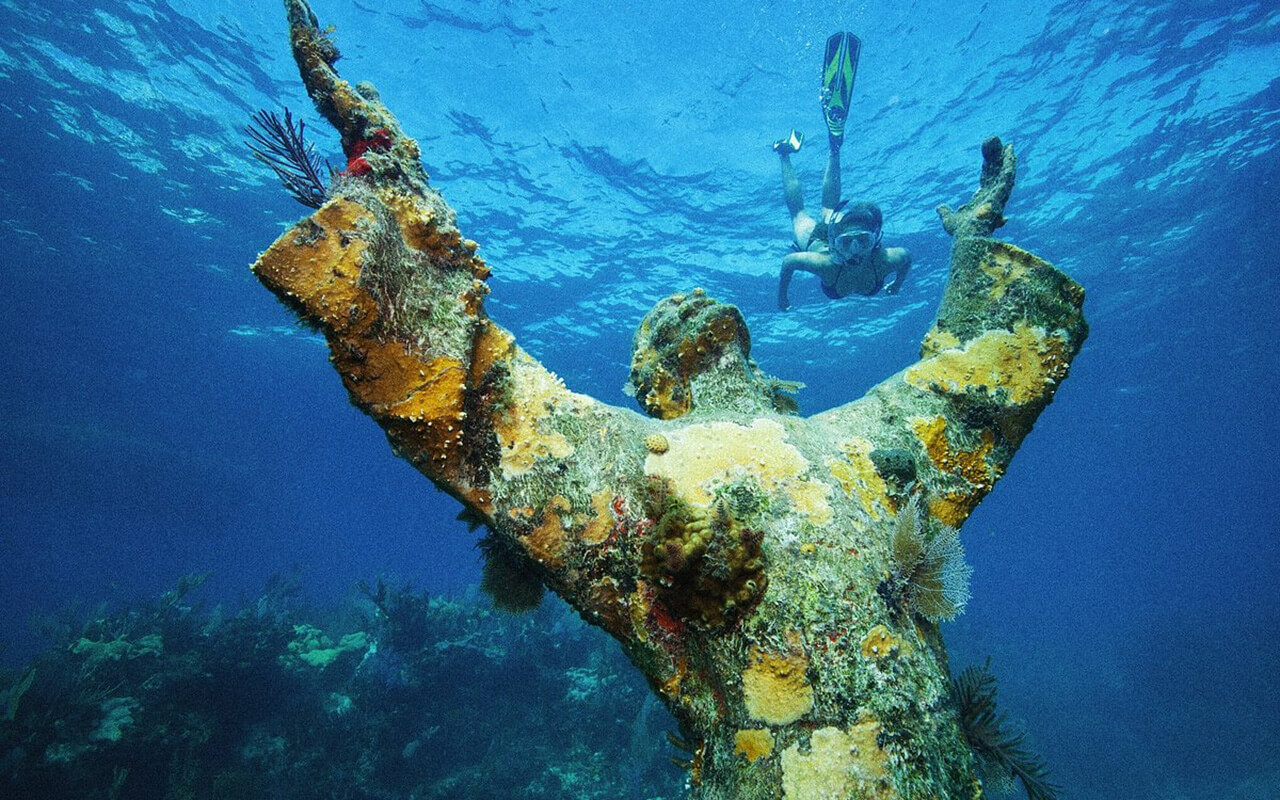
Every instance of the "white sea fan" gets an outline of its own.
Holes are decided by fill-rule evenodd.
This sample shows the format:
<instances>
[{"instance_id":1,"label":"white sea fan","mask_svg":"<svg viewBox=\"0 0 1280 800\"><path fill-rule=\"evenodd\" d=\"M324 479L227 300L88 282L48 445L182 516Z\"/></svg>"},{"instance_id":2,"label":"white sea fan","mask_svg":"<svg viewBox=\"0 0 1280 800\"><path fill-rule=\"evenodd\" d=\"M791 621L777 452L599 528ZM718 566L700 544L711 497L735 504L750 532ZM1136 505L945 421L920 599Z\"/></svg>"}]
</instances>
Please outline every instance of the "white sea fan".
<instances>
[{"instance_id":1,"label":"white sea fan","mask_svg":"<svg viewBox=\"0 0 1280 800\"><path fill-rule=\"evenodd\" d=\"M924 584L917 583L915 603L927 617L934 621L953 619L964 610L971 596L969 587L973 569L965 562L963 549L957 529L941 524L925 542L922 572L937 578ZM935 610L932 614L926 609Z\"/></svg>"},{"instance_id":2,"label":"white sea fan","mask_svg":"<svg viewBox=\"0 0 1280 800\"><path fill-rule=\"evenodd\" d=\"M933 622L953 619L964 610L970 597L969 584L973 569L964 561L964 553L956 528L938 524L929 525L927 514L920 511L918 497L912 497L899 514L893 541L894 577L903 601L913 610Z\"/></svg>"}]
</instances>

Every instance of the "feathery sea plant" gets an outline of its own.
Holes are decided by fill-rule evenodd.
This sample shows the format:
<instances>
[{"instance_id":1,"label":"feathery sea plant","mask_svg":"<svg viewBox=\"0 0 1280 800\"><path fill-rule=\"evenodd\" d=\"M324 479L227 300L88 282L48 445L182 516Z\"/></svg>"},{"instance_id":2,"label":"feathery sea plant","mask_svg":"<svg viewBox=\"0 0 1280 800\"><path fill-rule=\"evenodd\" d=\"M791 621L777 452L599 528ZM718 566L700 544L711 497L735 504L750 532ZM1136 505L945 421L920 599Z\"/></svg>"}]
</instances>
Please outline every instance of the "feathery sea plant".
<instances>
[{"instance_id":1,"label":"feathery sea plant","mask_svg":"<svg viewBox=\"0 0 1280 800\"><path fill-rule=\"evenodd\" d=\"M488 535L477 544L483 555L481 590L490 597L495 607L503 611L516 614L531 612L539 606L545 593L544 585L527 558L516 551L496 536Z\"/></svg>"},{"instance_id":2,"label":"feathery sea plant","mask_svg":"<svg viewBox=\"0 0 1280 800\"><path fill-rule=\"evenodd\" d=\"M893 572L890 580L891 593L897 602L935 623L953 619L964 610L970 596L969 585L972 569L964 560L964 554L957 530L949 526L931 523L919 506L918 496L913 496L899 513L892 540Z\"/></svg>"},{"instance_id":3,"label":"feathery sea plant","mask_svg":"<svg viewBox=\"0 0 1280 800\"><path fill-rule=\"evenodd\" d=\"M332 173L332 168L316 154L313 144L305 140L305 123L299 119L295 125L290 111L286 107L283 120L274 112L261 109L251 116L252 123L243 130L253 140L244 142L257 159L272 169L284 187L300 204L317 209L327 200L328 190L321 172Z\"/></svg>"},{"instance_id":4,"label":"feathery sea plant","mask_svg":"<svg viewBox=\"0 0 1280 800\"><path fill-rule=\"evenodd\" d=\"M1026 741L1026 731L1013 732L1007 729L1005 715L996 712L997 683L990 670L988 664L968 666L952 684L958 706L961 727L978 764L978 774L988 792L995 797L1012 792L1014 778L1021 781L1029 800L1056 800L1059 787L1050 782L1048 768L1042 757L1032 751Z\"/></svg>"}]
</instances>

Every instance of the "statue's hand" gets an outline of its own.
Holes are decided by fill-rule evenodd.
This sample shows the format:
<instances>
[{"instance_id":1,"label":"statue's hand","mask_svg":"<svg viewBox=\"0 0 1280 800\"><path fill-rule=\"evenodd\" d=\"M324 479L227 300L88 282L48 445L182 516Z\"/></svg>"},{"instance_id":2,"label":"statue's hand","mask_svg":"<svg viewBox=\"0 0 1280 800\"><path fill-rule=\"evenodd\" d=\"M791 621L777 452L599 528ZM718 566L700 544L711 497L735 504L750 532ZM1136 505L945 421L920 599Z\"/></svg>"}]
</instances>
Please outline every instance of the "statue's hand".
<instances>
[{"instance_id":1,"label":"statue's hand","mask_svg":"<svg viewBox=\"0 0 1280 800\"><path fill-rule=\"evenodd\" d=\"M951 235L958 238L969 236L987 236L1007 222L1002 211L1009 198L1016 178L1016 157L1011 145L1004 145L998 137L993 136L984 141L982 146L983 164L979 187L969 202L954 211L948 205L940 205L937 210L945 230Z\"/></svg>"}]
</instances>

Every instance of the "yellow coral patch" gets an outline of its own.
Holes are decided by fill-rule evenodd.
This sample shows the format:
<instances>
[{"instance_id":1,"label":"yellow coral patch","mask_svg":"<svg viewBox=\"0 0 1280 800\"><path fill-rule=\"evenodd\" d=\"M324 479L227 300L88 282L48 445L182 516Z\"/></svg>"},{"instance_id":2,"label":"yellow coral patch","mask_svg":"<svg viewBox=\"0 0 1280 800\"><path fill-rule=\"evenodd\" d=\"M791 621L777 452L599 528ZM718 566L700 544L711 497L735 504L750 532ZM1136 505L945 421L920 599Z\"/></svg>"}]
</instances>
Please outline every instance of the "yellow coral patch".
<instances>
[{"instance_id":1,"label":"yellow coral patch","mask_svg":"<svg viewBox=\"0 0 1280 800\"><path fill-rule=\"evenodd\" d=\"M914 430L924 445L931 460L940 471L962 478L977 489L989 490L999 475L996 469L990 466L987 459L994 447L994 437L990 431L983 430L981 443L972 450L953 449L946 435L947 419L940 416L931 419L915 418L911 421Z\"/></svg>"},{"instance_id":2,"label":"yellow coral patch","mask_svg":"<svg viewBox=\"0 0 1280 800\"><path fill-rule=\"evenodd\" d=\"M641 400L644 406L661 419L673 419L687 414L691 407L691 396L684 384L662 367L657 366L651 382L652 387Z\"/></svg>"},{"instance_id":3,"label":"yellow coral patch","mask_svg":"<svg viewBox=\"0 0 1280 800\"><path fill-rule=\"evenodd\" d=\"M963 347L945 350L922 360L903 372L906 382L921 389L939 391L945 394L959 394L971 390L980 390L990 394L1003 391L1012 405L1024 405L1044 398L1065 375L1070 365L1064 343L1059 338L1047 335L1045 330L1020 321L1012 331L991 330L972 340Z\"/></svg>"},{"instance_id":4,"label":"yellow coral patch","mask_svg":"<svg viewBox=\"0 0 1280 800\"><path fill-rule=\"evenodd\" d=\"M893 635L885 625L877 624L861 640L861 654L865 659L877 661L887 657L904 653L908 645L899 638Z\"/></svg>"},{"instance_id":5,"label":"yellow coral patch","mask_svg":"<svg viewBox=\"0 0 1280 800\"><path fill-rule=\"evenodd\" d=\"M982 439L978 446L971 450L954 449L946 435L947 419L940 416L932 418L915 418L910 422L916 434L924 445L929 458L940 471L964 480L972 488L967 491L954 491L932 499L929 508L932 515L946 525L958 527L991 489L1001 472L987 460L994 447L994 437L990 431L982 430Z\"/></svg>"},{"instance_id":6,"label":"yellow coral patch","mask_svg":"<svg viewBox=\"0 0 1280 800\"><path fill-rule=\"evenodd\" d=\"M1012 284L1025 280L1028 271L1035 270L1053 269L1051 265L1027 251L1006 242L992 242L983 257L979 266L991 279L993 284L988 296L994 301L1001 299Z\"/></svg>"},{"instance_id":7,"label":"yellow coral patch","mask_svg":"<svg viewBox=\"0 0 1280 800\"><path fill-rule=\"evenodd\" d=\"M771 732L767 729L746 729L735 732L735 752L743 756L749 761L755 761L761 758L767 757L772 753L774 742Z\"/></svg>"},{"instance_id":8,"label":"yellow coral patch","mask_svg":"<svg viewBox=\"0 0 1280 800\"><path fill-rule=\"evenodd\" d=\"M361 334L367 330L377 316L377 305L370 295L358 285L365 245L363 241L347 234L362 224L373 222L374 218L369 210L351 200L333 199L279 238L251 267L267 287L297 308L309 320L323 329L346 334Z\"/></svg>"},{"instance_id":9,"label":"yellow coral patch","mask_svg":"<svg viewBox=\"0 0 1280 800\"><path fill-rule=\"evenodd\" d=\"M949 492L931 499L928 504L929 513L936 519L948 526L958 528L967 518L983 497L984 493L980 492L963 493L959 492Z\"/></svg>"},{"instance_id":10,"label":"yellow coral patch","mask_svg":"<svg viewBox=\"0 0 1280 800\"><path fill-rule=\"evenodd\" d=\"M425 362L397 341L383 344L371 343L349 364L344 364L343 374L349 389L360 401L389 416L412 422L435 420L446 420L460 429L466 373L462 363L456 359L439 357ZM335 364L345 361L335 354Z\"/></svg>"},{"instance_id":11,"label":"yellow coral patch","mask_svg":"<svg viewBox=\"0 0 1280 800\"><path fill-rule=\"evenodd\" d=\"M845 459L828 458L827 465L833 476L839 483L847 498L857 496L860 507L864 508L873 519L882 519L887 509L888 487L868 455L874 447L870 442L859 437L838 444Z\"/></svg>"},{"instance_id":12,"label":"yellow coral patch","mask_svg":"<svg viewBox=\"0 0 1280 800\"><path fill-rule=\"evenodd\" d=\"M809 470L809 463L796 448L787 442L785 428L773 419L755 419L749 427L727 421L692 425L666 433L669 449L664 455L649 454L645 463L645 472L650 475L668 478L683 497L691 503L706 505L711 503L713 486L744 476L750 477L765 491L782 491L796 509L818 525L829 523L834 515L828 500L831 490L829 485L801 477Z\"/></svg>"},{"instance_id":13,"label":"yellow coral patch","mask_svg":"<svg viewBox=\"0 0 1280 800\"><path fill-rule=\"evenodd\" d=\"M544 509L542 521L532 532L520 538L531 557L540 563L555 568L563 567L563 557L567 535L563 517L571 508L569 501L561 495L554 495Z\"/></svg>"},{"instance_id":14,"label":"yellow coral patch","mask_svg":"<svg viewBox=\"0 0 1280 800\"><path fill-rule=\"evenodd\" d=\"M405 343L373 336L370 330L379 313L377 303L359 283L366 245L355 232L375 221L365 207L349 200L333 199L278 240L254 264L254 270L268 287L297 307L307 319L323 328L330 338L333 363L356 405L380 420L398 447L437 474L457 464L467 373L460 360L442 357L427 359Z\"/></svg>"},{"instance_id":15,"label":"yellow coral patch","mask_svg":"<svg viewBox=\"0 0 1280 800\"><path fill-rule=\"evenodd\" d=\"M500 464L504 478L509 479L530 472L539 460L550 459L567 459L575 450L565 436L544 423L554 410L561 410L567 413L584 410L591 400L568 391L560 380L539 364L526 356L511 359L507 386L511 396L507 409L495 415L494 426L501 448Z\"/></svg>"},{"instance_id":16,"label":"yellow coral patch","mask_svg":"<svg viewBox=\"0 0 1280 800\"><path fill-rule=\"evenodd\" d=\"M666 453L669 449L669 443L664 435L657 433L647 435L644 439L644 443L648 451L656 455L660 455Z\"/></svg>"},{"instance_id":17,"label":"yellow coral patch","mask_svg":"<svg viewBox=\"0 0 1280 800\"><path fill-rule=\"evenodd\" d=\"M961 345L958 337L952 332L938 329L935 324L926 334L921 345L921 358L928 358L942 351L957 348Z\"/></svg>"},{"instance_id":18,"label":"yellow coral patch","mask_svg":"<svg viewBox=\"0 0 1280 800\"><path fill-rule=\"evenodd\" d=\"M741 676L746 710L752 718L774 725L784 725L798 720L812 709L814 696L806 675L808 663L803 653L798 651L783 655L752 648L749 664Z\"/></svg>"},{"instance_id":19,"label":"yellow coral patch","mask_svg":"<svg viewBox=\"0 0 1280 800\"><path fill-rule=\"evenodd\" d=\"M641 642L648 642L648 631L647 620L651 605L643 592L639 588L631 594L628 606L631 622L636 638Z\"/></svg>"},{"instance_id":20,"label":"yellow coral patch","mask_svg":"<svg viewBox=\"0 0 1280 800\"><path fill-rule=\"evenodd\" d=\"M611 508L612 494L609 490L602 490L592 495L591 504L593 513L593 517L586 522L580 535L581 540L589 544L599 544L607 538L612 529L614 520Z\"/></svg>"},{"instance_id":21,"label":"yellow coral patch","mask_svg":"<svg viewBox=\"0 0 1280 800\"><path fill-rule=\"evenodd\" d=\"M876 743L880 727L878 722L871 720L854 725L846 731L835 727L820 728L811 734L809 753L802 753L798 741L781 752L783 794L787 800L843 800L852 797L886 800L897 797L888 781L887 756Z\"/></svg>"}]
</instances>

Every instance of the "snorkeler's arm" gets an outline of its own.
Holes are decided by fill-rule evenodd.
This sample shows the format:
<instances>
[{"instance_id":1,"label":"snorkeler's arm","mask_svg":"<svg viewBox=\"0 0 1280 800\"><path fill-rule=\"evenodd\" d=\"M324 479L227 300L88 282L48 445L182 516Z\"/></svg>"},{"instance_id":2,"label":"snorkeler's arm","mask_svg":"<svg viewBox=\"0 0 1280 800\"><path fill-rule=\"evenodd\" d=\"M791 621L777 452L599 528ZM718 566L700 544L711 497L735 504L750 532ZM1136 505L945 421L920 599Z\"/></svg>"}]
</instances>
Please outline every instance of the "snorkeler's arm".
<instances>
[{"instance_id":1,"label":"snorkeler's arm","mask_svg":"<svg viewBox=\"0 0 1280 800\"><path fill-rule=\"evenodd\" d=\"M907 274L912 262L909 251L904 248L888 248L885 252L886 259L894 274L894 280L884 289L889 295L897 294L905 280Z\"/></svg>"},{"instance_id":2,"label":"snorkeler's arm","mask_svg":"<svg viewBox=\"0 0 1280 800\"><path fill-rule=\"evenodd\" d=\"M795 269L794 264L787 263L789 256L784 258L781 270L778 289L778 310L785 311L789 310L788 288Z\"/></svg>"},{"instance_id":3,"label":"snorkeler's arm","mask_svg":"<svg viewBox=\"0 0 1280 800\"><path fill-rule=\"evenodd\" d=\"M785 311L789 309L788 291L792 276L797 269L818 274L821 265L816 262L823 257L820 253L804 251L788 254L782 261L778 292L778 306L780 310Z\"/></svg>"}]
</instances>

